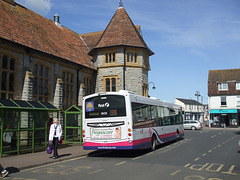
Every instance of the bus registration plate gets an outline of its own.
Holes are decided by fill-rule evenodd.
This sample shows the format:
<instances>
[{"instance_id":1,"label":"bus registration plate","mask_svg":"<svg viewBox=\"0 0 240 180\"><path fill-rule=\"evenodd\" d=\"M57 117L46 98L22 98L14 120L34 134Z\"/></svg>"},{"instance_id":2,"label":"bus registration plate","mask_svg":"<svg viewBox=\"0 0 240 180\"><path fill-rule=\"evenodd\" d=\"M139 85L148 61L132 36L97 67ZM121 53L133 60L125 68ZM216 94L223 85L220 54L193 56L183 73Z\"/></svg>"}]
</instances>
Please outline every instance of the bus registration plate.
<instances>
[{"instance_id":1,"label":"bus registration plate","mask_svg":"<svg viewBox=\"0 0 240 180\"><path fill-rule=\"evenodd\" d=\"M99 139L97 140L104 139L117 139L121 138L121 134L120 127L110 127L108 128L91 128L91 138L94 139Z\"/></svg>"}]
</instances>

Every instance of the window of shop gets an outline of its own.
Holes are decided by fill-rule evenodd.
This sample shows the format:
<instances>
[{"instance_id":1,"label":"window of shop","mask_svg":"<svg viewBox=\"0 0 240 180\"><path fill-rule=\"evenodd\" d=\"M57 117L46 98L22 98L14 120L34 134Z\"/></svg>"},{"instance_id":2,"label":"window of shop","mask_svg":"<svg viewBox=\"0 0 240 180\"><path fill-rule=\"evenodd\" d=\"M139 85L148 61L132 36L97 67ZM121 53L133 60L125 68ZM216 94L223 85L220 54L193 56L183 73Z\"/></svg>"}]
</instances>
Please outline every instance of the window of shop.
<instances>
[{"instance_id":1,"label":"window of shop","mask_svg":"<svg viewBox=\"0 0 240 180\"><path fill-rule=\"evenodd\" d=\"M237 96L237 106L240 106L240 96Z\"/></svg>"},{"instance_id":2,"label":"window of shop","mask_svg":"<svg viewBox=\"0 0 240 180\"><path fill-rule=\"evenodd\" d=\"M226 96L222 96L221 99L221 106L226 106L227 105Z\"/></svg>"},{"instance_id":3,"label":"window of shop","mask_svg":"<svg viewBox=\"0 0 240 180\"><path fill-rule=\"evenodd\" d=\"M220 83L218 84L218 88L220 91L227 90L228 90L228 83Z\"/></svg>"},{"instance_id":4,"label":"window of shop","mask_svg":"<svg viewBox=\"0 0 240 180\"><path fill-rule=\"evenodd\" d=\"M236 82L236 90L240 90L240 82Z\"/></svg>"}]
</instances>

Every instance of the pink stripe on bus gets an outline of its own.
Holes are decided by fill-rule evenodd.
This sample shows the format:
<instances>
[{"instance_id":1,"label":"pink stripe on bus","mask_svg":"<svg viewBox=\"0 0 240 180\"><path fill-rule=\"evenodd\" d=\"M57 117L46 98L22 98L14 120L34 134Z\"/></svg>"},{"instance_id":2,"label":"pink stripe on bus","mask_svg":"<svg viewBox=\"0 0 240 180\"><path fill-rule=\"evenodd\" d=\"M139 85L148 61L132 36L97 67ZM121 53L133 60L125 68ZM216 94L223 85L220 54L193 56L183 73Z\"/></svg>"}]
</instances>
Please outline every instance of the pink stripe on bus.
<instances>
[{"instance_id":1,"label":"pink stripe on bus","mask_svg":"<svg viewBox=\"0 0 240 180\"><path fill-rule=\"evenodd\" d=\"M152 137L148 137L146 138L135 140L133 140L130 144L129 141L118 142L110 143L103 143L89 142L85 142L84 146L94 146L92 147L97 146L130 146L137 145L149 142L151 142ZM164 134L160 135L160 139L169 138L167 137L175 136L176 134L176 132L174 132L172 133ZM185 131L180 131L179 134L183 134L184 132Z\"/></svg>"}]
</instances>

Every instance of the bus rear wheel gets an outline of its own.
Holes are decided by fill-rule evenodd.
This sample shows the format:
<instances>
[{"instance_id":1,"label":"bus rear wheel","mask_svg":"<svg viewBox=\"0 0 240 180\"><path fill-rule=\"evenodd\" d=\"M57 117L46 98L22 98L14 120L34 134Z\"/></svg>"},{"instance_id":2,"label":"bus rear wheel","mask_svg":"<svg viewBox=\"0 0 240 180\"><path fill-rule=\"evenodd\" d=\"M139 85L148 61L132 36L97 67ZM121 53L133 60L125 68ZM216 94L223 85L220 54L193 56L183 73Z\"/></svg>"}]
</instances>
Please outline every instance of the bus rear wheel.
<instances>
[{"instance_id":1,"label":"bus rear wheel","mask_svg":"<svg viewBox=\"0 0 240 180\"><path fill-rule=\"evenodd\" d=\"M156 136L154 134L152 137L152 145L151 149L153 152L156 148L157 142Z\"/></svg>"},{"instance_id":2,"label":"bus rear wheel","mask_svg":"<svg viewBox=\"0 0 240 180\"><path fill-rule=\"evenodd\" d=\"M179 131L177 129L176 136L176 140L177 142L180 138Z\"/></svg>"}]
</instances>

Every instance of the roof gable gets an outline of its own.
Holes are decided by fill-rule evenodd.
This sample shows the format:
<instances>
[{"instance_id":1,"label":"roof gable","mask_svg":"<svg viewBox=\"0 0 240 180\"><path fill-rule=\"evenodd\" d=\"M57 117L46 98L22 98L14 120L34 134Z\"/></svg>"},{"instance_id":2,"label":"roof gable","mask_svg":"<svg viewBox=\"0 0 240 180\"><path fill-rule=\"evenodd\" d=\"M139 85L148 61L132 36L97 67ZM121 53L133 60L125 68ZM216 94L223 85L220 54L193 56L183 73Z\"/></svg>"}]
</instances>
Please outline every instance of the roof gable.
<instances>
[{"instance_id":1,"label":"roof gable","mask_svg":"<svg viewBox=\"0 0 240 180\"><path fill-rule=\"evenodd\" d=\"M153 53L148 47L137 29L131 20L127 13L123 7L119 7L112 18L110 22L97 43L92 49L89 54L92 55L94 49L102 48L107 47L121 46L121 45L125 46L138 47L147 49L149 53L149 55L153 55Z\"/></svg>"},{"instance_id":2,"label":"roof gable","mask_svg":"<svg viewBox=\"0 0 240 180\"><path fill-rule=\"evenodd\" d=\"M175 98L185 104L190 105L204 105L195 100L189 99Z\"/></svg>"},{"instance_id":3,"label":"roof gable","mask_svg":"<svg viewBox=\"0 0 240 180\"><path fill-rule=\"evenodd\" d=\"M39 51L61 58L65 59L72 62L83 65L90 68L94 68L92 63L91 58L88 54L89 50L77 33L74 32L63 26L61 28L55 25L53 21L45 18L34 12L16 3L14 7L8 3L1 0L0 3L0 38L5 39L30 48Z\"/></svg>"}]
</instances>

